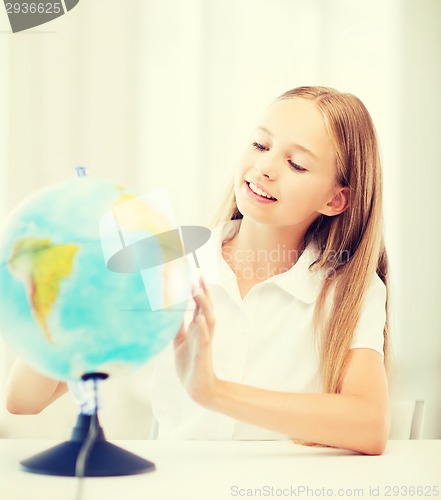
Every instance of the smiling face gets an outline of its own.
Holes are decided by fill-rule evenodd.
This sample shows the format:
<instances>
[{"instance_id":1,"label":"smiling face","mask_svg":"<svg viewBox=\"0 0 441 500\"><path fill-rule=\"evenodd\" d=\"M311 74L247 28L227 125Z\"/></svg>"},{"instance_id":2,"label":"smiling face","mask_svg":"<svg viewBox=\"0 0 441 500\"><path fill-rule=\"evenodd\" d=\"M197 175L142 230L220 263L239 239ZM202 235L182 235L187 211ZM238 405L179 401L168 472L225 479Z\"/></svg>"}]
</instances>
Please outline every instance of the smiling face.
<instances>
[{"instance_id":1,"label":"smiling face","mask_svg":"<svg viewBox=\"0 0 441 500\"><path fill-rule=\"evenodd\" d=\"M242 215L260 223L278 226L287 226L300 225L306 231L309 226L320 214L329 215L337 215L346 209L349 189L338 185L336 181L335 153L334 147L326 129L322 114L312 101L296 97L288 99L279 100L272 104L253 134L235 175L234 185L237 205Z\"/></svg>"}]
</instances>

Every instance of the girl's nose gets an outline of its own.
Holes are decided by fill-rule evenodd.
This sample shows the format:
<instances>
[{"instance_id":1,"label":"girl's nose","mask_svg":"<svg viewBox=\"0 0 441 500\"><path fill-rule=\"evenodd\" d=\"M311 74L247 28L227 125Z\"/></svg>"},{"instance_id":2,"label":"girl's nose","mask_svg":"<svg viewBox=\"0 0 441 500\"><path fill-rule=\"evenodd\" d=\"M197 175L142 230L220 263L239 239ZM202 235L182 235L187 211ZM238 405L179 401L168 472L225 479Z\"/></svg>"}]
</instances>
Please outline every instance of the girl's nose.
<instances>
[{"instance_id":1,"label":"girl's nose","mask_svg":"<svg viewBox=\"0 0 441 500\"><path fill-rule=\"evenodd\" d=\"M254 167L257 173L266 178L270 179L274 179L277 175L277 169L273 158L272 161L269 156L265 158L261 158L257 161L255 163Z\"/></svg>"}]
</instances>

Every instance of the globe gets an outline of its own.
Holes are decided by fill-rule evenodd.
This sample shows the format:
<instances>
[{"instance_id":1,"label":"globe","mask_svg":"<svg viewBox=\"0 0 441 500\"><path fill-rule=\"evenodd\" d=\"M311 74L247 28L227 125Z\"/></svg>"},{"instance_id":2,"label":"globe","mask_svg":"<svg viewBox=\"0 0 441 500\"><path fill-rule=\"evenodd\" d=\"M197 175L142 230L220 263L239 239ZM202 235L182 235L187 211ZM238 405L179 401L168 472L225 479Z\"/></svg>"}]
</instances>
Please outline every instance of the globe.
<instances>
[{"instance_id":1,"label":"globe","mask_svg":"<svg viewBox=\"0 0 441 500\"><path fill-rule=\"evenodd\" d=\"M176 224L163 193L143 196L107 180L84 176L79 176L43 189L22 202L9 215L0 233L0 329L6 340L17 353L34 368L53 378L65 381L78 381L88 374L98 373L112 375L135 369L161 351L176 334L183 320L186 296L191 297L191 284L187 265L178 246ZM174 238L160 239L162 234L174 235Z\"/></svg>"}]
</instances>

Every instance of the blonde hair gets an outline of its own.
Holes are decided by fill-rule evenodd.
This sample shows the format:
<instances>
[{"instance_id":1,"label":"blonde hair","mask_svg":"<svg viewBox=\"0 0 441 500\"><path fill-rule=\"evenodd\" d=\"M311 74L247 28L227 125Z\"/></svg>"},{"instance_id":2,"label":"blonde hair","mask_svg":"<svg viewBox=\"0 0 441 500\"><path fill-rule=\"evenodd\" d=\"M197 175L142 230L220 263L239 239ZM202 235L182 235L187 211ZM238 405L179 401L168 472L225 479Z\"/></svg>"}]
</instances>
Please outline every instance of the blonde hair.
<instances>
[{"instance_id":1,"label":"blonde hair","mask_svg":"<svg viewBox=\"0 0 441 500\"><path fill-rule=\"evenodd\" d=\"M320 336L320 365L324 392L339 393L347 362L349 349L360 315L364 294L376 272L386 286L386 321L384 331L384 360L387 370L389 365L388 318L388 261L383 239L382 204L382 174L375 129L369 113L361 101L352 94L342 93L327 87L299 87L283 93L277 100L300 98L312 101L322 113L327 130L335 148L336 158L336 180L340 185L349 187L349 206L342 214L331 217L321 215L310 226L305 237L305 245L312 241L319 247L319 256L312 266L327 269L325 282L315 306L315 326ZM230 190L223 220L243 218L237 206L233 189ZM335 284L331 314L325 319L325 304L331 284Z\"/></svg>"}]
</instances>

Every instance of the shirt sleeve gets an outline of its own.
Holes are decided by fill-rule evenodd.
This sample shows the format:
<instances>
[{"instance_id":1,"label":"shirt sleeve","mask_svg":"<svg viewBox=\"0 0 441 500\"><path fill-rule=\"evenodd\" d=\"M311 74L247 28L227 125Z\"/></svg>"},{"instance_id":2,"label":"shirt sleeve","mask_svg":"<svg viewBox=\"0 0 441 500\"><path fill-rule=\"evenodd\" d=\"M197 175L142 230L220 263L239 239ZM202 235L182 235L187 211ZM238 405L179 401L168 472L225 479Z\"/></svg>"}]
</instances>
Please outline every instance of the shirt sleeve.
<instances>
[{"instance_id":1,"label":"shirt sleeve","mask_svg":"<svg viewBox=\"0 0 441 500\"><path fill-rule=\"evenodd\" d=\"M349 349L360 348L369 348L378 352L383 356L384 340L384 330L386 319L386 286L376 273L367 291L363 302L360 317Z\"/></svg>"}]
</instances>

